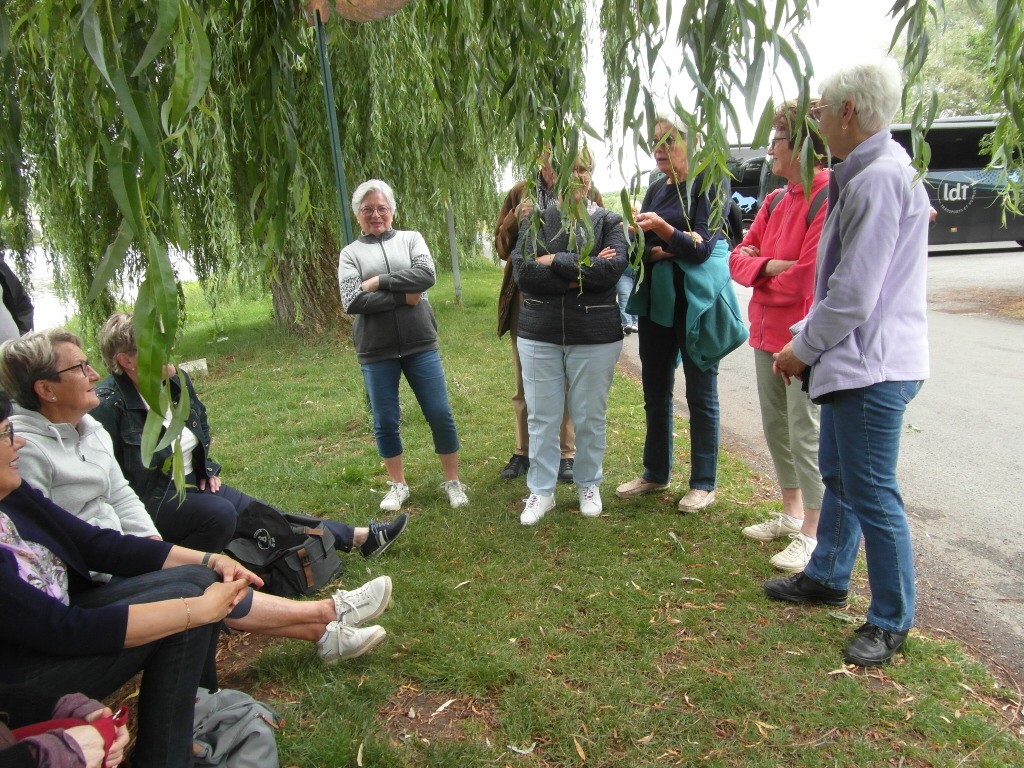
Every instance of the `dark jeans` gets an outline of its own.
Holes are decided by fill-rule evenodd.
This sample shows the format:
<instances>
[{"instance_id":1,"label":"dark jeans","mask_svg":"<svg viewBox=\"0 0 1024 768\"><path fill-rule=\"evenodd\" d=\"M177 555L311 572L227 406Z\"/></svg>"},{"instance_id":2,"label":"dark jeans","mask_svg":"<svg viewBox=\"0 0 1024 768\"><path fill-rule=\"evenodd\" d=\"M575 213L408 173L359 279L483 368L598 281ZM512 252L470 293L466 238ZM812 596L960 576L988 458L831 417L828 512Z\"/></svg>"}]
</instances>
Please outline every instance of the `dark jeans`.
<instances>
[{"instance_id":1,"label":"dark jeans","mask_svg":"<svg viewBox=\"0 0 1024 768\"><path fill-rule=\"evenodd\" d=\"M449 403L444 372L438 350L429 350L404 357L360 364L374 419L374 431L379 454L383 458L391 458L403 454L403 448L399 429L401 416L399 397L400 376L404 375L431 429L436 453L442 455L454 453L460 448L456 427Z\"/></svg>"},{"instance_id":2,"label":"dark jeans","mask_svg":"<svg viewBox=\"0 0 1024 768\"><path fill-rule=\"evenodd\" d=\"M80 692L97 699L106 698L141 670L142 676L137 714L137 740L132 764L149 768L185 768L193 766L192 747L193 718L196 690L199 685L216 687L216 680L208 678L213 666L220 623L190 629L147 644L104 655L56 657L39 655L22 657L23 680L60 694ZM117 579L76 596L72 602L74 606L83 608L150 603L162 600L197 597L219 577L214 571L201 566L184 566L133 577ZM186 620L185 608L181 605L182 628Z\"/></svg>"},{"instance_id":3,"label":"dark jeans","mask_svg":"<svg viewBox=\"0 0 1024 768\"><path fill-rule=\"evenodd\" d=\"M691 360L685 347L685 302L677 301L674 327L668 328L655 323L645 316L638 317L639 355L642 367L642 381L646 419L646 434L643 458L644 479L663 485L669 482L673 461L673 394L677 359L681 356L685 381L685 395L690 418L691 465L689 487L710 491L716 488L719 445L719 408L717 386L718 364L703 372Z\"/></svg>"},{"instance_id":4,"label":"dark jeans","mask_svg":"<svg viewBox=\"0 0 1024 768\"><path fill-rule=\"evenodd\" d=\"M238 514L252 502L254 498L226 484L222 484L217 493L195 488L195 475L190 475L185 479L189 487L183 500L179 499L172 484L167 492L167 496L154 517L157 529L165 540L188 548L209 552L221 552L234 535ZM352 548L354 531L353 527L337 521L323 520L324 525L335 536L335 548L348 553Z\"/></svg>"}]
</instances>

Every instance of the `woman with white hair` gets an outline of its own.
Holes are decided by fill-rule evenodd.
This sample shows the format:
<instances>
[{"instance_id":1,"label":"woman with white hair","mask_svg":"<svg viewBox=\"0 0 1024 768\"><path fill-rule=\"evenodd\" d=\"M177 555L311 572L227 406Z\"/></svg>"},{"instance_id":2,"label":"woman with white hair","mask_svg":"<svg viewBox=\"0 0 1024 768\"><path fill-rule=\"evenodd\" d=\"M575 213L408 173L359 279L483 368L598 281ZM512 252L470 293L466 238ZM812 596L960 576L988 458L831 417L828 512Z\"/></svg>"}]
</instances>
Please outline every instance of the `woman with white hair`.
<instances>
[{"instance_id":1,"label":"woman with white hair","mask_svg":"<svg viewBox=\"0 0 1024 768\"><path fill-rule=\"evenodd\" d=\"M398 511L411 493L404 474L398 391L401 375L405 376L432 431L435 449L439 455L445 480L442 484L454 509L469 504L465 486L458 480L458 437L449 402L438 345L435 320L425 292L436 282L434 264L423 237L417 231L402 231L391 228L397 205L390 185L374 178L359 185L352 196L352 206L363 235L341 251L338 272L343 310L355 316L353 327L356 350L373 414L376 443L389 477L390 489L379 505L383 511Z\"/></svg>"},{"instance_id":2,"label":"woman with white hair","mask_svg":"<svg viewBox=\"0 0 1024 768\"><path fill-rule=\"evenodd\" d=\"M813 304L806 319L795 327L795 338L775 355L775 369L785 377L804 377L811 397L821 404L819 464L825 486L816 547L802 575L768 581L763 587L769 596L780 600L844 605L862 533L872 596L865 621L845 650L845 661L864 666L882 665L900 649L914 620L915 596L913 557L907 516L895 476L904 411L929 374L926 310L927 233L930 213L928 196L905 152L886 129L900 104L901 82L894 62L850 66L832 75L823 84L821 104L815 111L821 134L840 163L834 164L829 196L830 210L820 238Z\"/></svg>"}]
</instances>

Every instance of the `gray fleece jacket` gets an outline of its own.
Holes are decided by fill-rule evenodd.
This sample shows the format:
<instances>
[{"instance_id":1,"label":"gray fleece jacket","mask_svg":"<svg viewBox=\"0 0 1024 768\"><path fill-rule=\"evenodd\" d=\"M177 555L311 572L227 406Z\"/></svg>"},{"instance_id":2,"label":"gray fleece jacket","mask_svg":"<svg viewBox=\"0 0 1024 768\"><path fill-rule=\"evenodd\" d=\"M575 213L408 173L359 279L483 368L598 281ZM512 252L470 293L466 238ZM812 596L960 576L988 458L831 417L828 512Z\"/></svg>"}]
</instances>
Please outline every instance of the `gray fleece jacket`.
<instances>
[{"instance_id":1,"label":"gray fleece jacket","mask_svg":"<svg viewBox=\"0 0 1024 768\"><path fill-rule=\"evenodd\" d=\"M97 526L139 536L159 536L157 529L142 503L127 483L114 456L111 439L100 423L89 415L84 415L76 428L66 423L55 424L40 414L15 405L10 420L19 436L24 437L27 443L19 452L18 466L21 477L56 504L82 520Z\"/></svg>"},{"instance_id":2,"label":"gray fleece jacket","mask_svg":"<svg viewBox=\"0 0 1024 768\"><path fill-rule=\"evenodd\" d=\"M389 230L380 236L364 235L344 248L340 254L338 274L342 306L347 313L355 316L352 329L359 363L370 363L403 357L438 348L435 318L424 293L435 283L435 270L433 261L422 236L416 231ZM362 291L361 282L379 275L380 289L372 292ZM406 294L422 294L418 303L409 306Z\"/></svg>"}]
</instances>

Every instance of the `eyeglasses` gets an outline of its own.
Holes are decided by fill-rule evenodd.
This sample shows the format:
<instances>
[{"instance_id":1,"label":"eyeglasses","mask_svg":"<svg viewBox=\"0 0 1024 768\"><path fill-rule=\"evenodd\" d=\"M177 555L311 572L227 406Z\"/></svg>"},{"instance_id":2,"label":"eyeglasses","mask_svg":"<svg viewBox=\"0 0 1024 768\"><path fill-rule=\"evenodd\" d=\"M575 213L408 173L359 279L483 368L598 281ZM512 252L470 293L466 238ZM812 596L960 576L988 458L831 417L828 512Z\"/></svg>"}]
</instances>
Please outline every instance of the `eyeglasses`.
<instances>
[{"instance_id":1,"label":"eyeglasses","mask_svg":"<svg viewBox=\"0 0 1024 768\"><path fill-rule=\"evenodd\" d=\"M62 369L56 372L54 378L58 378L62 374L77 369L81 371L83 377L88 378L90 369L92 370L88 360L84 360L64 369Z\"/></svg>"},{"instance_id":2,"label":"eyeglasses","mask_svg":"<svg viewBox=\"0 0 1024 768\"><path fill-rule=\"evenodd\" d=\"M791 138L787 136L776 136L770 140L770 146L774 147L777 144L784 141L788 142Z\"/></svg>"},{"instance_id":3,"label":"eyeglasses","mask_svg":"<svg viewBox=\"0 0 1024 768\"><path fill-rule=\"evenodd\" d=\"M591 175L591 171L589 169L581 167L574 167L572 172L575 176L580 177L588 177Z\"/></svg>"},{"instance_id":4,"label":"eyeglasses","mask_svg":"<svg viewBox=\"0 0 1024 768\"><path fill-rule=\"evenodd\" d=\"M819 103L809 108L808 111L809 116L814 120L820 120L822 113L825 108L831 108L831 105L820 102Z\"/></svg>"},{"instance_id":5,"label":"eyeglasses","mask_svg":"<svg viewBox=\"0 0 1024 768\"><path fill-rule=\"evenodd\" d=\"M390 213L391 211L390 207L386 206L378 206L376 207L367 206L359 208L359 212L361 216L368 217L374 214L383 217Z\"/></svg>"},{"instance_id":6,"label":"eyeglasses","mask_svg":"<svg viewBox=\"0 0 1024 768\"><path fill-rule=\"evenodd\" d=\"M8 438L12 447L14 446L15 433L14 424L9 422L7 428L3 430L0 430L0 441L4 438Z\"/></svg>"}]
</instances>

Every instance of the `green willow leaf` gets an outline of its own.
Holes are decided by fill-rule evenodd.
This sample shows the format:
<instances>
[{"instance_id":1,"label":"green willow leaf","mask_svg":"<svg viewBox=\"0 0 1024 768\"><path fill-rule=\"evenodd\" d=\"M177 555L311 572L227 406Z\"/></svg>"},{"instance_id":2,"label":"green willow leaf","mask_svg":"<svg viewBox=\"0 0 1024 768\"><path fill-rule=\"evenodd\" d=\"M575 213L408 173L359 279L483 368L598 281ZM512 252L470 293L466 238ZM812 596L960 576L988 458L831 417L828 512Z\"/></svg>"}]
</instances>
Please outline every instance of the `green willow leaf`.
<instances>
[{"instance_id":1,"label":"green willow leaf","mask_svg":"<svg viewBox=\"0 0 1024 768\"><path fill-rule=\"evenodd\" d=\"M104 44L100 22L95 5L95 0L82 0L82 7L81 22L84 46L88 54L107 83L113 87L113 82L106 66Z\"/></svg>"},{"instance_id":2,"label":"green willow leaf","mask_svg":"<svg viewBox=\"0 0 1024 768\"><path fill-rule=\"evenodd\" d=\"M159 8L157 26L131 75L136 78L156 57L169 41L173 32L178 19L180 0L158 0Z\"/></svg>"},{"instance_id":3,"label":"green willow leaf","mask_svg":"<svg viewBox=\"0 0 1024 768\"><path fill-rule=\"evenodd\" d=\"M118 144L108 144L105 139L101 139L107 166L108 183L116 204L135 239L140 242L145 242L147 227L143 212L143 205L138 180L138 172L136 166L123 162L122 147Z\"/></svg>"},{"instance_id":4,"label":"green willow leaf","mask_svg":"<svg viewBox=\"0 0 1024 768\"><path fill-rule=\"evenodd\" d=\"M89 302L95 301L106 288L111 279L119 272L124 262L127 250L133 239L132 231L126 221L122 220L116 237L108 246L94 274L92 286L86 298Z\"/></svg>"},{"instance_id":5,"label":"green willow leaf","mask_svg":"<svg viewBox=\"0 0 1024 768\"><path fill-rule=\"evenodd\" d=\"M133 135L139 143L148 160L159 166L163 161L158 149L159 140L152 119L147 119L146 98L144 94L131 90L127 82L124 72L119 69L110 72L110 82L125 119Z\"/></svg>"}]
</instances>

